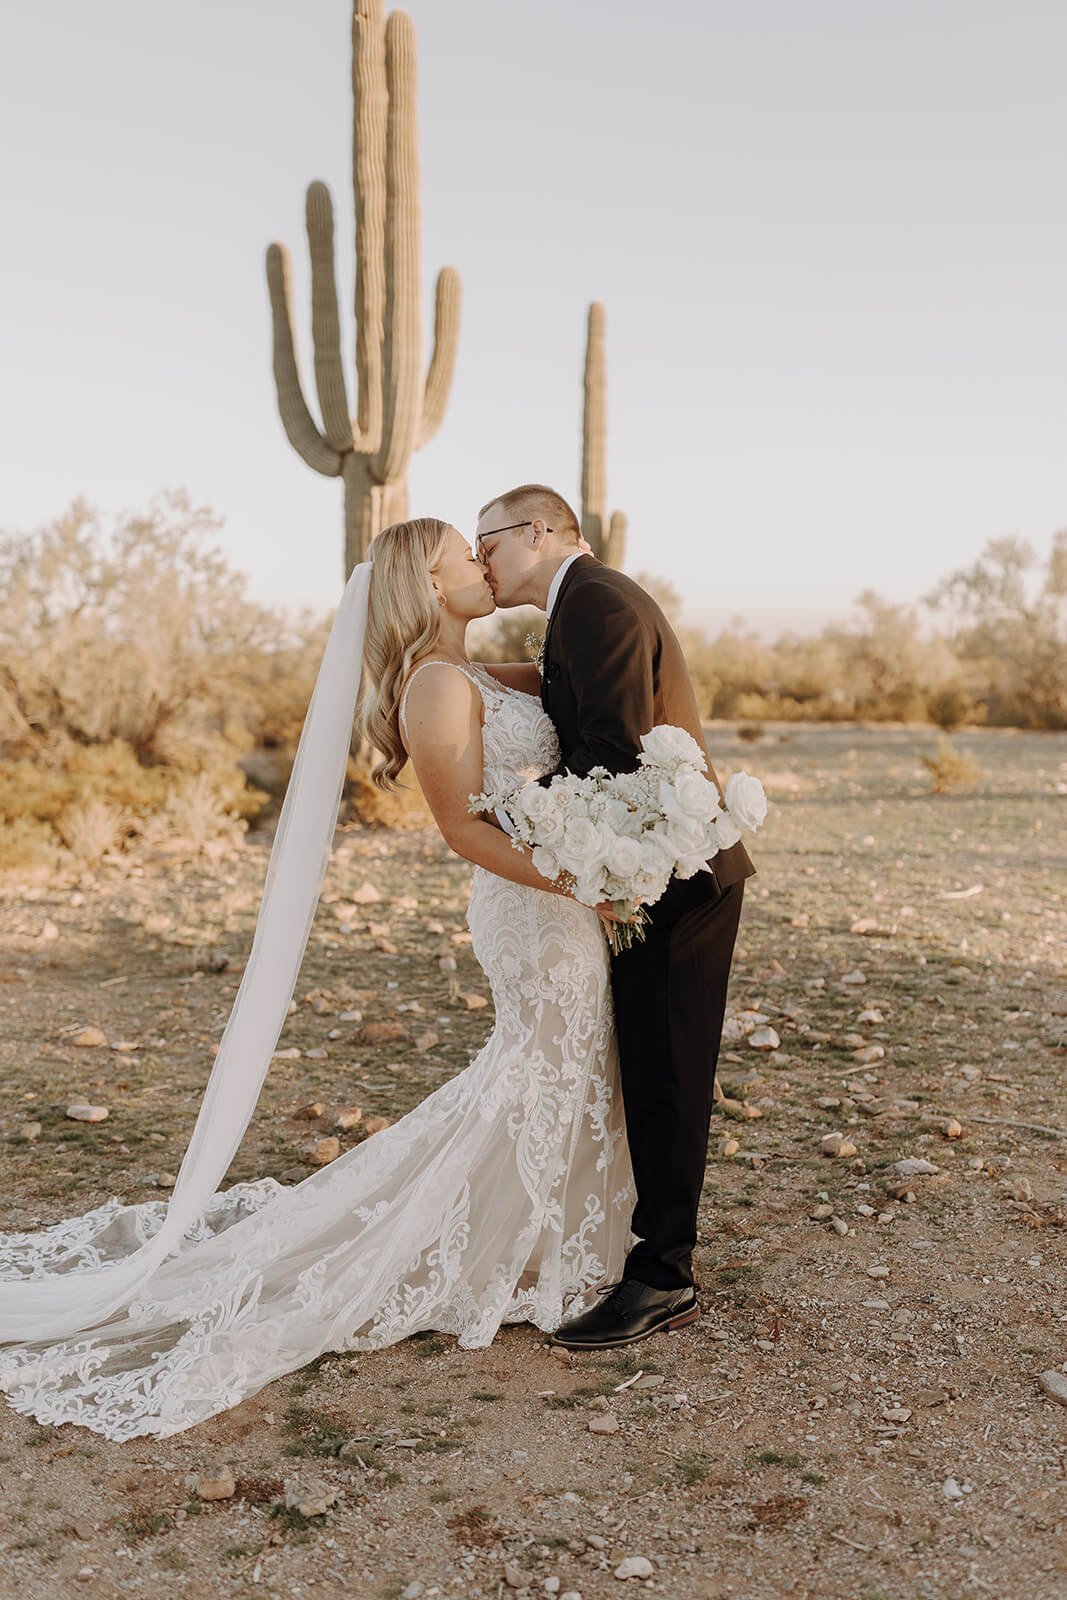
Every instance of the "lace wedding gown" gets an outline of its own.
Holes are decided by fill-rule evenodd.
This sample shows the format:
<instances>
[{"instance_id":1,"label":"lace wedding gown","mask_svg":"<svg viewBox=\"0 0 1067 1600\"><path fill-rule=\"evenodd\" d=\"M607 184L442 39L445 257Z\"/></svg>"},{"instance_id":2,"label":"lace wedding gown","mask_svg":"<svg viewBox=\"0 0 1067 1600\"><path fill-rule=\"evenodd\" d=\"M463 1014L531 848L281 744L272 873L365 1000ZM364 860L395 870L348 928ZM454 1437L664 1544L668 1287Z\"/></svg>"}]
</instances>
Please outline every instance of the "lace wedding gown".
<instances>
[{"instance_id":1,"label":"lace wedding gown","mask_svg":"<svg viewBox=\"0 0 1067 1600\"><path fill-rule=\"evenodd\" d=\"M397 1122L290 1189L268 1178L219 1191L132 1301L108 1319L61 1343L0 1346L0 1387L16 1409L44 1423L74 1422L116 1440L181 1432L330 1350L373 1350L429 1329L453 1333L464 1349L488 1346L502 1323L528 1321L546 1332L593 1301L596 1288L619 1277L629 1245L634 1193L619 1084L606 942L594 912L565 897L514 884L475 866L467 919L474 952L489 979L496 1011L495 1029L472 1063ZM116 1199L37 1233L0 1235L0 1301L4 1281L70 1272L70 1295L76 1303L79 1273L121 1257L156 1233L166 1212L166 1201L130 1206ZM483 698L485 787L510 788L557 765L556 733L536 698L502 686L480 667L469 672Z\"/></svg>"}]
</instances>

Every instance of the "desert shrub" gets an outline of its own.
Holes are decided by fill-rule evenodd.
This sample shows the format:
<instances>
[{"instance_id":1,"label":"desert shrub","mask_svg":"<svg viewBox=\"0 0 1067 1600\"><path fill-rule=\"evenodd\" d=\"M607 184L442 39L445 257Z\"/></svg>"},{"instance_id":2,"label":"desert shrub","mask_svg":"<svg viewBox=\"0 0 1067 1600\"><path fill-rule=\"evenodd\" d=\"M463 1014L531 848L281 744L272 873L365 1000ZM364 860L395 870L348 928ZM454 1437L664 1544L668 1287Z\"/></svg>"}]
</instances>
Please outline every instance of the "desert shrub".
<instances>
[{"instance_id":1,"label":"desert shrub","mask_svg":"<svg viewBox=\"0 0 1067 1600\"><path fill-rule=\"evenodd\" d=\"M969 752L957 750L943 734L934 756L924 755L920 759L931 774L933 792L940 794L948 793L959 788L972 786L980 776L980 765Z\"/></svg>"},{"instance_id":2,"label":"desert shrub","mask_svg":"<svg viewBox=\"0 0 1067 1600\"><path fill-rule=\"evenodd\" d=\"M371 763L365 754L357 758L350 758L346 772L345 793L349 818L357 819L366 826L407 829L416 829L431 826L434 820L409 762L399 774L399 782L403 787L391 792L381 791L370 778Z\"/></svg>"}]
</instances>

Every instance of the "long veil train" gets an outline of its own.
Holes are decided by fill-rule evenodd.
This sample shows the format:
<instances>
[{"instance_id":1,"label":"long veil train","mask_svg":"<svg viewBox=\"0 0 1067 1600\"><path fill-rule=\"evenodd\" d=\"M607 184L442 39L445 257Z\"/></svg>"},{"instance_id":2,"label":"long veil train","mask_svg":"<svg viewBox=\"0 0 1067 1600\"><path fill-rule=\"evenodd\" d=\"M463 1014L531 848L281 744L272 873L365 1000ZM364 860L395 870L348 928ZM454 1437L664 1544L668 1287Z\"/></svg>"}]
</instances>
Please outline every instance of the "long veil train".
<instances>
[{"instance_id":1,"label":"long veil train","mask_svg":"<svg viewBox=\"0 0 1067 1600\"><path fill-rule=\"evenodd\" d=\"M252 947L165 1215L150 1234L145 1223L160 1207L111 1204L90 1215L82 1232L66 1231L56 1252L36 1235L0 1236L0 1342L60 1340L99 1323L127 1304L144 1288L159 1264L206 1211L237 1150L255 1108L295 988L330 857L362 675L371 561L356 565L346 585L331 628L303 729L270 855Z\"/></svg>"}]
</instances>

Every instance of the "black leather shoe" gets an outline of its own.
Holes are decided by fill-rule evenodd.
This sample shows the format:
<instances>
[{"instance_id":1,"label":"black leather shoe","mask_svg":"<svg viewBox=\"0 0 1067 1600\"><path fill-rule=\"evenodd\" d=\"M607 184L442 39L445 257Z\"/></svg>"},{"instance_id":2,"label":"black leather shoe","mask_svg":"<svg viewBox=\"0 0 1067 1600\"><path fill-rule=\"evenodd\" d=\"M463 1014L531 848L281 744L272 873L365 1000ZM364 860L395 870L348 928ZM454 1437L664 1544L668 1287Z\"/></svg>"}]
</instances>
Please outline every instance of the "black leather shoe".
<instances>
[{"instance_id":1,"label":"black leather shoe","mask_svg":"<svg viewBox=\"0 0 1067 1600\"><path fill-rule=\"evenodd\" d=\"M605 1348L626 1345L645 1338L658 1331L673 1331L696 1322L699 1317L696 1290L692 1285L670 1290L657 1289L630 1277L615 1285L600 1303L559 1328L550 1340L553 1344L575 1349Z\"/></svg>"}]
</instances>

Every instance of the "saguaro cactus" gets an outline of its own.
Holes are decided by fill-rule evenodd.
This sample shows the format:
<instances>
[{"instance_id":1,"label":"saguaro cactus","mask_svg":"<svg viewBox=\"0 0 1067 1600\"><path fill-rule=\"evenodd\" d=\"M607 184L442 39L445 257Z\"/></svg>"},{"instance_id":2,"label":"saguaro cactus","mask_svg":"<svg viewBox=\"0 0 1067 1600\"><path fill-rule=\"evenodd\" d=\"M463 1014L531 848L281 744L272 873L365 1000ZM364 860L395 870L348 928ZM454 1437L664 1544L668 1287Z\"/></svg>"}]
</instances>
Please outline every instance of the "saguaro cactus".
<instances>
[{"instance_id":1,"label":"saguaro cactus","mask_svg":"<svg viewBox=\"0 0 1067 1600\"><path fill-rule=\"evenodd\" d=\"M366 554L381 528L407 515L406 476L412 453L436 434L444 415L453 376L459 324L460 284L456 270L446 266L437 278L434 347L427 377L422 377L421 290L421 229L416 98L416 43L413 22L403 10L384 17L382 0L354 0L352 27L352 77L354 108L356 415L351 415L342 356L333 246L333 204L326 184L314 181L307 190L306 221L311 263L314 372L322 427L316 422L304 397L295 349L290 260L286 246L274 242L267 251L267 274L274 330L273 366L279 411L288 438L301 457L319 473L343 478L345 493L345 577Z\"/></svg>"},{"instance_id":2,"label":"saguaro cactus","mask_svg":"<svg viewBox=\"0 0 1067 1600\"><path fill-rule=\"evenodd\" d=\"M583 447L582 456L582 531L596 555L608 565L621 569L625 553L627 519L624 513L616 511L607 519L605 315L602 303L592 303L588 311L587 336L584 376Z\"/></svg>"}]
</instances>

